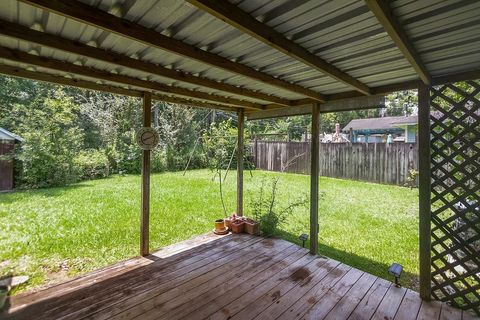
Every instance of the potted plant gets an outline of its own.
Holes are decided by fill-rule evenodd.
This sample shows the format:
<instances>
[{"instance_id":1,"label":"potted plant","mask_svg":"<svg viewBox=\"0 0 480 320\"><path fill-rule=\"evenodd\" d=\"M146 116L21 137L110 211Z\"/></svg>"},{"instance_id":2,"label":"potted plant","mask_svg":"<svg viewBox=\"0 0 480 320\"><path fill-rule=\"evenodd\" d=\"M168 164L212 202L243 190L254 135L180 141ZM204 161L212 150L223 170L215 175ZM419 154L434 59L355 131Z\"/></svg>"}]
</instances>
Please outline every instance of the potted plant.
<instances>
[{"instance_id":1,"label":"potted plant","mask_svg":"<svg viewBox=\"0 0 480 320\"><path fill-rule=\"evenodd\" d=\"M242 233L244 230L245 223L244 220L240 219L235 219L237 220L233 220L231 224L232 232L235 233Z\"/></svg>"},{"instance_id":2,"label":"potted plant","mask_svg":"<svg viewBox=\"0 0 480 320\"><path fill-rule=\"evenodd\" d=\"M258 235L260 230L259 226L260 227L258 222L252 219L248 218L245 221L244 231L249 234L254 235Z\"/></svg>"},{"instance_id":3,"label":"potted plant","mask_svg":"<svg viewBox=\"0 0 480 320\"><path fill-rule=\"evenodd\" d=\"M224 217L224 222L226 227L230 230L232 229L232 225L231 227L232 221L233 221L237 219L237 216L235 212L230 216L225 218Z\"/></svg>"},{"instance_id":4,"label":"potted plant","mask_svg":"<svg viewBox=\"0 0 480 320\"><path fill-rule=\"evenodd\" d=\"M228 233L228 228L225 227L225 223L223 219L218 219L216 220L215 221L215 226L214 233L218 235L223 235Z\"/></svg>"}]
</instances>

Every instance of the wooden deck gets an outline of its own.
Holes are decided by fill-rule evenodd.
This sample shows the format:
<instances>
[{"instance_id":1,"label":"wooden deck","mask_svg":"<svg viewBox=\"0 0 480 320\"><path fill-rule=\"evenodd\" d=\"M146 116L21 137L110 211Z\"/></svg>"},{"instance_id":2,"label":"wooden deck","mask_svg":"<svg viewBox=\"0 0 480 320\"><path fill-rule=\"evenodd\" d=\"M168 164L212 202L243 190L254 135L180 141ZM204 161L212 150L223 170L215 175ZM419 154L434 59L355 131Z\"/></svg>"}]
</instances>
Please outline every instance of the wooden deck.
<instances>
[{"instance_id":1,"label":"wooden deck","mask_svg":"<svg viewBox=\"0 0 480 320\"><path fill-rule=\"evenodd\" d=\"M406 319L466 319L471 317L466 313L437 302L422 302L416 292L403 288L397 288L389 282L334 260L310 255L307 250L283 240L262 238L245 235L232 235L222 236L204 235L166 248L146 258L135 258L95 272L68 282L34 293L21 295L11 299L9 308L0 315L1 319L203 319Z\"/></svg>"}]
</instances>

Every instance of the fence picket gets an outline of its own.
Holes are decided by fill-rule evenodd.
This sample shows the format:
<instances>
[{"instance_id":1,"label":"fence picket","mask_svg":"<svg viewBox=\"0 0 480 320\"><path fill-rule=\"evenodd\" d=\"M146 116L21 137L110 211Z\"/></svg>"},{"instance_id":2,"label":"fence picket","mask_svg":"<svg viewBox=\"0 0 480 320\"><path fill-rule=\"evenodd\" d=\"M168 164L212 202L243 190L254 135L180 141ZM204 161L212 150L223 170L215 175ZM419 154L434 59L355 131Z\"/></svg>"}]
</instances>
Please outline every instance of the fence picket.
<instances>
[{"instance_id":1,"label":"fence picket","mask_svg":"<svg viewBox=\"0 0 480 320\"><path fill-rule=\"evenodd\" d=\"M388 145L383 143L357 143L351 144L346 143L342 144L320 144L320 175L324 176L388 184L404 185L411 169L418 170L417 144L397 143ZM253 162L258 169L273 171L283 171L292 173L309 174L310 170L310 142L300 142L260 141L251 142Z\"/></svg>"}]
</instances>

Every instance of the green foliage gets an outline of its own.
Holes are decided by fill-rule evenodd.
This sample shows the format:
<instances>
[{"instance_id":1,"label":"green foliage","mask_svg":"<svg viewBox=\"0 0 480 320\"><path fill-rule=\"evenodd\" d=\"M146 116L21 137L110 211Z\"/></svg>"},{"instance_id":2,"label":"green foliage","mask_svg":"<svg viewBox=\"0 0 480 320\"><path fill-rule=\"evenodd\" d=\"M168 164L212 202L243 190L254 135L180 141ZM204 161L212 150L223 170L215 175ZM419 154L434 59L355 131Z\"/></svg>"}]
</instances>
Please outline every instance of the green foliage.
<instances>
[{"instance_id":1,"label":"green foliage","mask_svg":"<svg viewBox=\"0 0 480 320\"><path fill-rule=\"evenodd\" d=\"M195 120L196 110L191 108L180 108L164 103L157 103L155 106L156 110L155 114L162 115L155 118L159 120L154 124L159 132L161 144L159 149L163 149L166 160L166 166L169 170L173 171L184 170L190 156L192 156L189 165L190 169L205 167L205 160L201 147L195 145L198 140L198 125Z\"/></svg>"},{"instance_id":2,"label":"green foliage","mask_svg":"<svg viewBox=\"0 0 480 320\"><path fill-rule=\"evenodd\" d=\"M103 150L88 149L90 150L82 150L74 159L74 163L77 168L80 172L79 176L82 179L88 180L107 177L110 174L109 161Z\"/></svg>"},{"instance_id":3,"label":"green foliage","mask_svg":"<svg viewBox=\"0 0 480 320\"><path fill-rule=\"evenodd\" d=\"M410 187L411 189L417 186L417 178L419 173L418 171L414 169L410 169L407 176L406 181L404 185L406 187Z\"/></svg>"},{"instance_id":4,"label":"green foliage","mask_svg":"<svg viewBox=\"0 0 480 320\"><path fill-rule=\"evenodd\" d=\"M212 171L216 171L220 169L227 169L231 156L236 148L237 142L237 130L233 127L231 118L226 121L218 123L213 123L207 131L203 135L203 144L207 154L208 160L208 166ZM236 159L231 160L236 162Z\"/></svg>"},{"instance_id":5,"label":"green foliage","mask_svg":"<svg viewBox=\"0 0 480 320\"><path fill-rule=\"evenodd\" d=\"M157 149L152 152L151 153L151 172L154 173L160 173L168 170L165 153L163 149Z\"/></svg>"},{"instance_id":6,"label":"green foliage","mask_svg":"<svg viewBox=\"0 0 480 320\"><path fill-rule=\"evenodd\" d=\"M79 180L105 176L112 173L131 174L141 173L141 151L135 140L136 131L142 126L141 115L142 110L140 99L92 91L61 87L33 81L0 76L0 126L20 135L26 140L15 152L17 171L15 185L25 188L32 188L65 185ZM214 114L209 111L175 106L158 102L153 105L153 125L160 133L161 139L159 147L152 152L152 172L183 169L192 154L189 169L205 167L206 161L204 150L200 144L194 148L202 130L206 130L210 115L214 118L222 120L227 116L220 112Z\"/></svg>"},{"instance_id":7,"label":"green foliage","mask_svg":"<svg viewBox=\"0 0 480 320\"><path fill-rule=\"evenodd\" d=\"M232 118L219 123L212 123L209 129L202 135L203 146L207 156L208 167L213 171L222 170L226 170L230 164L230 169L237 167L237 160L235 154L237 146L237 128L233 124ZM243 152L244 156L244 168L251 168L252 164L249 160L251 156L250 153L250 148L248 142L250 138L249 133L245 133L244 138L245 143Z\"/></svg>"},{"instance_id":8,"label":"green foliage","mask_svg":"<svg viewBox=\"0 0 480 320\"><path fill-rule=\"evenodd\" d=\"M310 122L311 120L309 116L297 116L293 117L290 117L274 119L267 119L255 121L250 121L246 123L246 127L251 137L257 137L262 140L285 140L289 139L295 141L300 141L305 135L305 133L310 132ZM269 136L274 133L276 135Z\"/></svg>"},{"instance_id":9,"label":"green foliage","mask_svg":"<svg viewBox=\"0 0 480 320\"><path fill-rule=\"evenodd\" d=\"M252 215L260 224L260 230L264 236L271 236L277 233L279 226L284 223L287 219L297 207L307 207L308 203L308 198L305 196L285 206L280 208L276 205L278 201L277 196L277 185L279 180L278 178L271 181L271 193L268 195L265 194L265 180L262 180L258 196L252 200L251 204L252 210L251 209Z\"/></svg>"},{"instance_id":10,"label":"green foliage","mask_svg":"<svg viewBox=\"0 0 480 320\"><path fill-rule=\"evenodd\" d=\"M79 181L79 174L74 162L75 155L80 152L83 142L83 130L76 125L75 121L78 110L78 106L73 103L71 98L67 97L60 91L56 91L53 96L42 100L35 100L32 105L15 104L13 113L21 117L22 121L18 123L16 132L26 140L21 145L16 156L22 163L19 180L22 186L30 188L63 185Z\"/></svg>"}]
</instances>

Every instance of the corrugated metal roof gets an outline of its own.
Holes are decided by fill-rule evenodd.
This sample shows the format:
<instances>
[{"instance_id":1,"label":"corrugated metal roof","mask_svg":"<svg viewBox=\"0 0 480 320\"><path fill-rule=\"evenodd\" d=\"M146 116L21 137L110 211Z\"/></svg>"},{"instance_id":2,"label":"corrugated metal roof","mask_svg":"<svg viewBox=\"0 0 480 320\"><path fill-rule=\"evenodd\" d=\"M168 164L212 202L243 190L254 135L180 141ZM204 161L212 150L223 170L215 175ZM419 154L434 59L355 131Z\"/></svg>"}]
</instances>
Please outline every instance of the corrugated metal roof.
<instances>
[{"instance_id":1,"label":"corrugated metal roof","mask_svg":"<svg viewBox=\"0 0 480 320\"><path fill-rule=\"evenodd\" d=\"M418 75L385 31L363 0L337 0L333 1L281 0L268 1L258 0L232 1L232 3L301 46L369 86L373 87L419 79ZM129 20L168 36L245 65L270 75L324 94L330 94L352 91L352 87L336 80L244 33L234 27L186 2L178 0L81 0L86 4ZM393 12L401 23L430 73L434 76L480 68L480 1L464 0L398 0L389 2ZM191 74L197 75L232 85L292 100L305 98L303 94L296 93L216 67L135 41L131 39L13 0L1 0L0 18L12 22L35 29ZM108 71L184 88L265 104L265 100L241 96L181 81L177 81L128 68L6 37L0 36L0 46L6 47ZM56 71L48 70L51 74L63 74ZM8 65L20 65L11 60Z\"/></svg>"}]
</instances>

